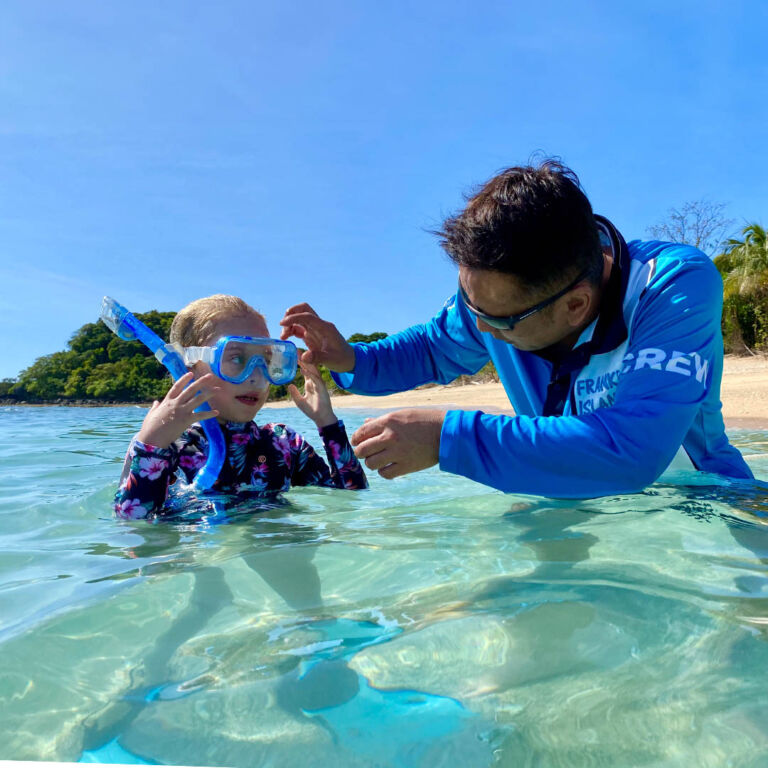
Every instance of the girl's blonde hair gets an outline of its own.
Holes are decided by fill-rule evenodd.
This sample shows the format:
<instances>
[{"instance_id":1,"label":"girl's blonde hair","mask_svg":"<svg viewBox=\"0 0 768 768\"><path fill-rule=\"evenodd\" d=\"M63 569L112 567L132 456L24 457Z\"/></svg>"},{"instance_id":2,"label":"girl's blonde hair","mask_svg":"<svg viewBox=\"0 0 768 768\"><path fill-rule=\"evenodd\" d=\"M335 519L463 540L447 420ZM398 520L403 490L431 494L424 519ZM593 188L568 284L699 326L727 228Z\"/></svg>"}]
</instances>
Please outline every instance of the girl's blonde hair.
<instances>
[{"instance_id":1,"label":"girl's blonde hair","mask_svg":"<svg viewBox=\"0 0 768 768\"><path fill-rule=\"evenodd\" d=\"M240 298L234 296L222 294L218 294L198 299L185 306L175 317L170 328L170 342L178 343L185 347L204 345L208 340L216 324L225 318L254 316L266 324L264 316Z\"/></svg>"}]
</instances>

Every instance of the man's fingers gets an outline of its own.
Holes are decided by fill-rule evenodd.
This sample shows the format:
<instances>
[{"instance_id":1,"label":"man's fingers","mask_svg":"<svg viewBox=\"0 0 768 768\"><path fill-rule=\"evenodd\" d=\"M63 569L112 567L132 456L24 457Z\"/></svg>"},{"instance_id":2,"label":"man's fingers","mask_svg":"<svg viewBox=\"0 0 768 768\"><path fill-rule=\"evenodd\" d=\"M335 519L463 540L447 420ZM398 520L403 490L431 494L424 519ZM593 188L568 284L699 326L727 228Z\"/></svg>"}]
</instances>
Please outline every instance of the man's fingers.
<instances>
[{"instance_id":1,"label":"man's fingers","mask_svg":"<svg viewBox=\"0 0 768 768\"><path fill-rule=\"evenodd\" d=\"M280 340L286 340L292 336L301 339L305 338L306 330L302 325L288 325L282 329L280 336Z\"/></svg>"},{"instance_id":2,"label":"man's fingers","mask_svg":"<svg viewBox=\"0 0 768 768\"><path fill-rule=\"evenodd\" d=\"M317 316L317 312L312 308L312 306L305 302L300 303L290 307L284 312L284 317L294 314L301 313L310 313Z\"/></svg>"},{"instance_id":3,"label":"man's fingers","mask_svg":"<svg viewBox=\"0 0 768 768\"><path fill-rule=\"evenodd\" d=\"M380 471L393 463L391 455L389 451L384 450L373 454L364 460L365 465L371 470L376 471Z\"/></svg>"},{"instance_id":4,"label":"man's fingers","mask_svg":"<svg viewBox=\"0 0 768 768\"><path fill-rule=\"evenodd\" d=\"M354 432L350 438L350 442L353 446L357 446L370 438L380 434L384 428L384 424L381 417L366 420L363 425Z\"/></svg>"},{"instance_id":5,"label":"man's fingers","mask_svg":"<svg viewBox=\"0 0 768 768\"><path fill-rule=\"evenodd\" d=\"M408 473L400 467L402 466L397 463L391 463L379 469L378 473L382 478L390 480L404 475Z\"/></svg>"},{"instance_id":6,"label":"man's fingers","mask_svg":"<svg viewBox=\"0 0 768 768\"><path fill-rule=\"evenodd\" d=\"M383 435L376 435L360 442L353 449L356 456L361 459L366 459L391 447L390 443L387 437ZM379 468L372 466L370 468Z\"/></svg>"},{"instance_id":7,"label":"man's fingers","mask_svg":"<svg viewBox=\"0 0 768 768\"><path fill-rule=\"evenodd\" d=\"M290 326L298 326L308 330L321 328L328 324L312 312L298 312L293 314L287 315L280 321L280 325L286 328Z\"/></svg>"}]
</instances>

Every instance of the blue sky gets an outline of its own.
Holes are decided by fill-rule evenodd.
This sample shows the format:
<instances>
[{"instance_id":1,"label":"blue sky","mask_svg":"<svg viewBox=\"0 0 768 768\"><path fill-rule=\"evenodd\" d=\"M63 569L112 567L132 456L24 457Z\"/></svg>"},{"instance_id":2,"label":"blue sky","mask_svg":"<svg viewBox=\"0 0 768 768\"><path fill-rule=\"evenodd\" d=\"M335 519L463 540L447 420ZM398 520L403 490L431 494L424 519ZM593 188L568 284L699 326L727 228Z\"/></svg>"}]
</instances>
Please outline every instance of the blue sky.
<instances>
[{"instance_id":1,"label":"blue sky","mask_svg":"<svg viewBox=\"0 0 768 768\"><path fill-rule=\"evenodd\" d=\"M728 204L728 216L768 224L767 4L763 2L485 2L220 2L216 3L5 0L0 6L0 342L0 377L13 376L39 356L62 349L75 329L96 319L102 294L110 294L133 310L176 310L194 298L216 292L237 293L264 312L274 332L286 306L306 299L345 333L397 330L430 317L455 288L455 271L427 231L461 204L462 194L504 166L525 162L535 150L559 156L577 171L596 210L611 218L629 239L640 236L672 206L704 197Z\"/></svg>"}]
</instances>

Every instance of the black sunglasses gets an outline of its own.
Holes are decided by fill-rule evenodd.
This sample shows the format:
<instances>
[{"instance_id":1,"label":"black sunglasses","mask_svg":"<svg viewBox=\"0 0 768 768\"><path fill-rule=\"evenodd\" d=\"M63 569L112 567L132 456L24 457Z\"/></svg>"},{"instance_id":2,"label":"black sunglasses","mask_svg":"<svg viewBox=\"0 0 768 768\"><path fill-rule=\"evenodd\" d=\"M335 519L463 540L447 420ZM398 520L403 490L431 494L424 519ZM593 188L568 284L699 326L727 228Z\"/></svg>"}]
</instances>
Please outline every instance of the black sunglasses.
<instances>
[{"instance_id":1,"label":"black sunglasses","mask_svg":"<svg viewBox=\"0 0 768 768\"><path fill-rule=\"evenodd\" d=\"M507 316L500 316L488 315L472 305L459 279L459 295L469 311L489 326L501 330L512 330L519 322L549 306L572 289L589 274L589 269L585 269L575 279L559 292L519 314Z\"/></svg>"}]
</instances>

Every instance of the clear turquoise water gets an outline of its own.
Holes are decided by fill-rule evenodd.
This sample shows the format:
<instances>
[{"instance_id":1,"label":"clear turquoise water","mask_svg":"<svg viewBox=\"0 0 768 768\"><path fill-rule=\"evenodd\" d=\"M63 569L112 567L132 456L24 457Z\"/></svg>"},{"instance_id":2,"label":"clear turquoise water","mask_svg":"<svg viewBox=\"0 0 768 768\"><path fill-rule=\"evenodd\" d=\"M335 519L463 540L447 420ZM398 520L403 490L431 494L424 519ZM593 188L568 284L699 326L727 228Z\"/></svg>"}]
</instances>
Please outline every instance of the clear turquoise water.
<instances>
[{"instance_id":1,"label":"clear turquoise water","mask_svg":"<svg viewBox=\"0 0 768 768\"><path fill-rule=\"evenodd\" d=\"M0 427L0 759L122 761L231 766L399 766L767 766L766 679L768 648L768 493L677 470L643 494L575 502L506 495L434 470L389 483L373 476L371 490L362 494L299 488L268 509L230 509L229 520L205 510L173 523L120 522L111 518L110 506L125 447L144 414L138 409L1 408ZM768 480L768 436L744 431L732 434L760 478ZM305 419L288 409L268 414L312 435ZM350 410L342 414L351 432L370 412Z\"/></svg>"}]
</instances>

